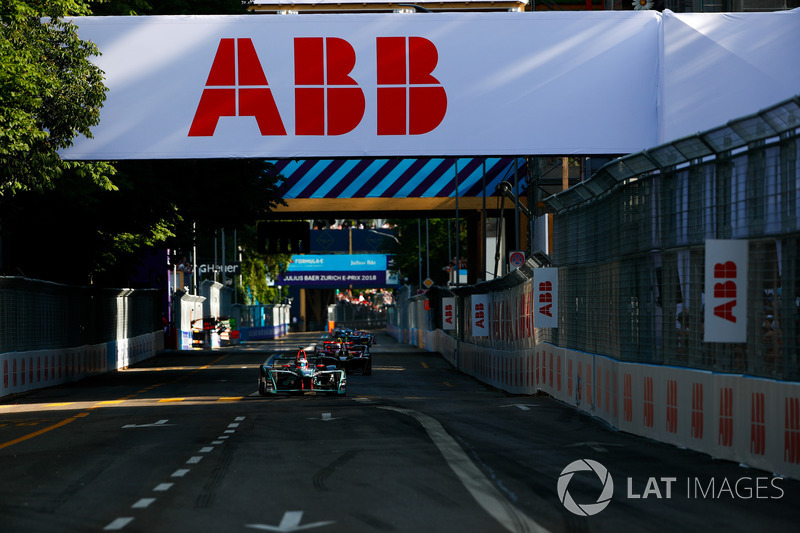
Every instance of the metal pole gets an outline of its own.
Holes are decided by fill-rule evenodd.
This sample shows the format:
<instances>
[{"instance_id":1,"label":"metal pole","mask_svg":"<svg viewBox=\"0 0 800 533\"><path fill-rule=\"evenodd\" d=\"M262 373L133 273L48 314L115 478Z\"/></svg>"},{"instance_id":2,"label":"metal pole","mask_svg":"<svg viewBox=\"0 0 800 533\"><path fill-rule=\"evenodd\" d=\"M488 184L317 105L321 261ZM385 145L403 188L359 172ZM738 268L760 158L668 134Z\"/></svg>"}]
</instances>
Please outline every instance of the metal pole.
<instances>
[{"instance_id":1,"label":"metal pole","mask_svg":"<svg viewBox=\"0 0 800 533\"><path fill-rule=\"evenodd\" d=\"M194 295L196 296L198 293L198 277L199 273L197 267L197 248L196 225L196 221L193 221L193 231L192 235L193 243L193 268L192 272Z\"/></svg>"},{"instance_id":2,"label":"metal pole","mask_svg":"<svg viewBox=\"0 0 800 533\"><path fill-rule=\"evenodd\" d=\"M421 221L418 217L418 266L419 284L420 290L422 287L422 259L421 254L422 256L421 237Z\"/></svg>"},{"instance_id":3,"label":"metal pole","mask_svg":"<svg viewBox=\"0 0 800 533\"><path fill-rule=\"evenodd\" d=\"M515 250L520 250L521 243L520 232L520 217L519 194L518 165L518 158L515 156L514 163L514 181L515 203L514 217L515 225Z\"/></svg>"},{"instance_id":4,"label":"metal pole","mask_svg":"<svg viewBox=\"0 0 800 533\"><path fill-rule=\"evenodd\" d=\"M430 278L430 262L429 229L429 221L426 217L426 279Z\"/></svg>"},{"instance_id":5,"label":"metal pole","mask_svg":"<svg viewBox=\"0 0 800 533\"><path fill-rule=\"evenodd\" d=\"M238 303L238 287L241 286L241 257L238 257L238 262L240 263L239 270L240 273L237 281L234 277L234 303ZM236 228L234 231L234 262L237 262L237 253L240 254L238 247L238 234ZM238 284L236 283L238 280Z\"/></svg>"},{"instance_id":6,"label":"metal pole","mask_svg":"<svg viewBox=\"0 0 800 533\"><path fill-rule=\"evenodd\" d=\"M487 252L486 248L487 236L487 224L486 201L486 160L484 157L482 165L482 231L481 254L481 271L482 269L481 278L485 279L486 271L486 266Z\"/></svg>"},{"instance_id":7,"label":"metal pole","mask_svg":"<svg viewBox=\"0 0 800 533\"><path fill-rule=\"evenodd\" d=\"M459 286L460 280L460 267L461 263L460 250L460 229L459 206L459 189L458 166L458 160L456 157L455 166L455 203L456 225L455 238L456 236L456 286Z\"/></svg>"},{"instance_id":8,"label":"metal pole","mask_svg":"<svg viewBox=\"0 0 800 533\"><path fill-rule=\"evenodd\" d=\"M451 224L451 219L447 219L448 239L448 261L452 261L453 256L452 253L452 247ZM453 282L452 273L452 269L451 267L450 276L450 281Z\"/></svg>"},{"instance_id":9,"label":"metal pole","mask_svg":"<svg viewBox=\"0 0 800 533\"><path fill-rule=\"evenodd\" d=\"M221 231L222 239L222 282L224 286L227 286L226 263L226 237L225 230L223 227Z\"/></svg>"}]
</instances>

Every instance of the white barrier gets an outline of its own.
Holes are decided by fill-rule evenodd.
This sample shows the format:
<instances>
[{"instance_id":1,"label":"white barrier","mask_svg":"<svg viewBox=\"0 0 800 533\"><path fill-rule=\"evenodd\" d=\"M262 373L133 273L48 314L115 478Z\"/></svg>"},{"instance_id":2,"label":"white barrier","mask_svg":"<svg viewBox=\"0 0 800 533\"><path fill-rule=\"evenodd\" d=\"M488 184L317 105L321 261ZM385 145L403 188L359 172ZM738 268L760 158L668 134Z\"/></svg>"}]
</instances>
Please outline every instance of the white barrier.
<instances>
[{"instance_id":1,"label":"white barrier","mask_svg":"<svg viewBox=\"0 0 800 533\"><path fill-rule=\"evenodd\" d=\"M627 432L711 455L716 458L734 461L787 477L800 478L800 383L770 380L743 375L723 374L685 368L622 362L606 357L541 343L532 348L509 351L456 341L440 329L425 333L428 343L412 343L440 354L458 369L496 388L515 394L533 394L540 391ZM404 331L396 328L389 332L399 339L404 336Z\"/></svg>"},{"instance_id":2,"label":"white barrier","mask_svg":"<svg viewBox=\"0 0 800 533\"><path fill-rule=\"evenodd\" d=\"M2 369L2 382L0 382L0 398L7 396L76 381L125 367L153 356L164 349L164 333L159 331L127 339L122 339L105 343L69 348L15 352L0 354L0 369Z\"/></svg>"}]
</instances>

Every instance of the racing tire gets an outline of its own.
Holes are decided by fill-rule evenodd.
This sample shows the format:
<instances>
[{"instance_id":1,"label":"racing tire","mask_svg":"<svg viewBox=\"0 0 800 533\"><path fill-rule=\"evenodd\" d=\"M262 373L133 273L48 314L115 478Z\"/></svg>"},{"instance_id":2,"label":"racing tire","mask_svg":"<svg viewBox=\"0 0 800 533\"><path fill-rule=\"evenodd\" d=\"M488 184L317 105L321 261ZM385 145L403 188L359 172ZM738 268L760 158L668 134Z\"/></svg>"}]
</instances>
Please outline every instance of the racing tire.
<instances>
[{"instance_id":1,"label":"racing tire","mask_svg":"<svg viewBox=\"0 0 800 533\"><path fill-rule=\"evenodd\" d=\"M265 381L261 380L259 380L259 382L258 391L261 396L267 396L268 394L266 390L266 385Z\"/></svg>"},{"instance_id":2,"label":"racing tire","mask_svg":"<svg viewBox=\"0 0 800 533\"><path fill-rule=\"evenodd\" d=\"M365 366L363 371L363 375L368 376L370 376L372 373L372 368L371 361L368 361Z\"/></svg>"}]
</instances>

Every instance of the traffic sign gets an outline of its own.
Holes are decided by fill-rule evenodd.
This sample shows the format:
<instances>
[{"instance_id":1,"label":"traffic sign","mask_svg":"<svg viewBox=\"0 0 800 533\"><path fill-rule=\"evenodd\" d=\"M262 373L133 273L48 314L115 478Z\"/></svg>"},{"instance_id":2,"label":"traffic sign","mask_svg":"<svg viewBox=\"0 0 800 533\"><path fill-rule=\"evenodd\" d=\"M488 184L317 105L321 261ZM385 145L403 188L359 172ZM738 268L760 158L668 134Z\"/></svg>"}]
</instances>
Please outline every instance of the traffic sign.
<instances>
[{"instance_id":1,"label":"traffic sign","mask_svg":"<svg viewBox=\"0 0 800 533\"><path fill-rule=\"evenodd\" d=\"M426 288L429 288L434 285L434 281L430 278L426 278L423 283Z\"/></svg>"},{"instance_id":2,"label":"traffic sign","mask_svg":"<svg viewBox=\"0 0 800 533\"><path fill-rule=\"evenodd\" d=\"M525 251L511 251L509 254L509 260L510 270L514 270L522 266L525 262Z\"/></svg>"}]
</instances>

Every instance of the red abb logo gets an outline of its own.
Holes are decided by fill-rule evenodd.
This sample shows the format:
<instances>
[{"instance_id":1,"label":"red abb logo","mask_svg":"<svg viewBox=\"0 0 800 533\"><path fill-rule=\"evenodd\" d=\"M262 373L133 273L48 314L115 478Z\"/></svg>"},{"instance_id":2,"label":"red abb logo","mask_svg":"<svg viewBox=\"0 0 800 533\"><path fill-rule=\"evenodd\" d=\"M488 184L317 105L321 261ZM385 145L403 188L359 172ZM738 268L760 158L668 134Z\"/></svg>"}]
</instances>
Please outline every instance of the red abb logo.
<instances>
[{"instance_id":1,"label":"red abb logo","mask_svg":"<svg viewBox=\"0 0 800 533\"><path fill-rule=\"evenodd\" d=\"M480 328L484 328L485 312L485 307L483 303L477 303L475 306L475 323L476 327Z\"/></svg>"},{"instance_id":2,"label":"red abb logo","mask_svg":"<svg viewBox=\"0 0 800 533\"><path fill-rule=\"evenodd\" d=\"M750 452L755 455L764 455L766 446L766 429L765 406L765 393L753 393L751 397L751 435Z\"/></svg>"},{"instance_id":3,"label":"red abb logo","mask_svg":"<svg viewBox=\"0 0 800 533\"><path fill-rule=\"evenodd\" d=\"M446 304L445 307L445 323L449 324L449 325L453 324L454 314L454 306L451 304Z\"/></svg>"},{"instance_id":4,"label":"red abb logo","mask_svg":"<svg viewBox=\"0 0 800 533\"><path fill-rule=\"evenodd\" d=\"M678 388L676 380L667 380L667 402L666 413L667 417L666 424L666 430L671 433L677 433L678 421Z\"/></svg>"},{"instance_id":5,"label":"red abb logo","mask_svg":"<svg viewBox=\"0 0 800 533\"><path fill-rule=\"evenodd\" d=\"M691 428L691 434L694 439L702 439L703 435L704 423L703 392L703 385L699 383L692 383L692 405Z\"/></svg>"},{"instance_id":6,"label":"red abb logo","mask_svg":"<svg viewBox=\"0 0 800 533\"><path fill-rule=\"evenodd\" d=\"M726 447L731 447L733 443L733 389L729 387L722 387L720 391L719 425L718 445Z\"/></svg>"},{"instance_id":7,"label":"red abb logo","mask_svg":"<svg viewBox=\"0 0 800 533\"><path fill-rule=\"evenodd\" d=\"M365 113L366 102L363 90L351 75L357 60L355 49L347 40L333 37L303 37L294 39L294 57L295 135L337 136L351 132L361 123ZM432 74L438 62L438 52L433 42L421 37L378 37L376 41L377 63L377 135L418 135L430 132L441 124L447 109L447 95L440 82ZM247 38L221 39L188 136L213 136L220 117L255 117L262 136L283 136L287 134L267 78L251 39Z\"/></svg>"},{"instance_id":8,"label":"red abb logo","mask_svg":"<svg viewBox=\"0 0 800 533\"><path fill-rule=\"evenodd\" d=\"M552 296L553 286L552 282L548 281L539 283L539 302L547 305L541 306L539 312L549 317L552 317L551 311L553 298Z\"/></svg>"},{"instance_id":9,"label":"red abb logo","mask_svg":"<svg viewBox=\"0 0 800 533\"><path fill-rule=\"evenodd\" d=\"M784 435L784 461L789 463L800 464L800 398L794 397L787 397L785 400L785 411L784 416L785 420Z\"/></svg>"},{"instance_id":10,"label":"red abb logo","mask_svg":"<svg viewBox=\"0 0 800 533\"><path fill-rule=\"evenodd\" d=\"M721 283L715 283L713 289L714 298L730 298L730 300L720 305L714 307L714 315L720 317L735 324L737 320L731 310L736 306L737 288L735 281L737 276L737 268L735 263L731 261L723 263L718 263L714 265L714 280L728 279Z\"/></svg>"}]
</instances>

